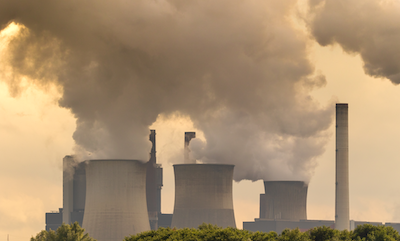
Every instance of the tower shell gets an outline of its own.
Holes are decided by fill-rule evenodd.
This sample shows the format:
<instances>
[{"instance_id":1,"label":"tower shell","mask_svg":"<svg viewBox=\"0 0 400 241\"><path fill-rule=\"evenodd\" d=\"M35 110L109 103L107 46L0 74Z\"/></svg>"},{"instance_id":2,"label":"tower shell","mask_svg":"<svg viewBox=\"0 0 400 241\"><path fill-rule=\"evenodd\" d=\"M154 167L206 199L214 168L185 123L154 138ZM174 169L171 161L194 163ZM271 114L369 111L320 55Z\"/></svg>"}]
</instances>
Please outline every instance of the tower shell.
<instances>
[{"instance_id":1,"label":"tower shell","mask_svg":"<svg viewBox=\"0 0 400 241\"><path fill-rule=\"evenodd\" d=\"M100 241L121 241L127 236L150 230L146 199L146 165L140 161L134 160L91 160L86 169L86 195L85 212L83 222L83 227L90 236Z\"/></svg>"},{"instance_id":2,"label":"tower shell","mask_svg":"<svg viewBox=\"0 0 400 241\"><path fill-rule=\"evenodd\" d=\"M265 194L260 194L260 219L288 220L294 221L305 220L307 219L307 199L308 185L302 181L264 181Z\"/></svg>"},{"instance_id":3,"label":"tower shell","mask_svg":"<svg viewBox=\"0 0 400 241\"><path fill-rule=\"evenodd\" d=\"M233 178L233 173L234 165L210 164L182 164L178 165L174 165L175 181L175 201L174 210L171 227L182 228L196 228L203 223L217 225L221 227L236 227L233 206L232 188Z\"/></svg>"}]
</instances>

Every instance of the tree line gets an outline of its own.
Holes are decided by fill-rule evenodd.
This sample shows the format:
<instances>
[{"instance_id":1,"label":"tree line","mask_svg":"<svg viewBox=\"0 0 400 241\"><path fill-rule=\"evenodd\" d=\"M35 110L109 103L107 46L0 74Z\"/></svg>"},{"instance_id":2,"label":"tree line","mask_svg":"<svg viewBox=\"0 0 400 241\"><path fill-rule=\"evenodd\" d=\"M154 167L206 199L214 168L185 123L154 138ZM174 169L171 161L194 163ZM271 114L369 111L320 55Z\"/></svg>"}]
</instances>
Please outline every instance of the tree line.
<instances>
[{"instance_id":1,"label":"tree line","mask_svg":"<svg viewBox=\"0 0 400 241\"><path fill-rule=\"evenodd\" d=\"M359 225L355 230L351 231L346 230L342 231L336 230L326 226L318 227L302 232L298 229L285 229L280 235L273 231L268 233L262 232L253 232L245 230L241 230L234 228L223 228L209 224L202 224L197 229L193 228L176 229L174 228L160 228L157 230L148 231L127 237L122 241L179 241L183 240L188 241L400 241L400 236L398 232L391 227L381 226L374 226L370 224ZM31 238L31 241L97 241L92 238L76 223L69 225L64 224L55 231L52 230L48 231L43 230L34 237Z\"/></svg>"}]
</instances>

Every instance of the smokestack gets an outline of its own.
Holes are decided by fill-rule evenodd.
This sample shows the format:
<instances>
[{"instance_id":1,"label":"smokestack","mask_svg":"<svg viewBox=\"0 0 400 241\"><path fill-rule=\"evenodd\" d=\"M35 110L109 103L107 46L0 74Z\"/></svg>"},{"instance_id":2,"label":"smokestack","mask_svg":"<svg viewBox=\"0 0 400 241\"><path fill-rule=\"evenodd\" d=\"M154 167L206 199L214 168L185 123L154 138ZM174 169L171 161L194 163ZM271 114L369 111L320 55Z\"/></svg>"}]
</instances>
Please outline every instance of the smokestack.
<instances>
[{"instance_id":1,"label":"smokestack","mask_svg":"<svg viewBox=\"0 0 400 241\"><path fill-rule=\"evenodd\" d=\"M82 225L83 215L85 203L86 189L86 171L85 173L86 162L76 163L73 156L65 156L63 159L63 212L62 210L63 223L68 224L75 223L73 222L78 221L80 225Z\"/></svg>"},{"instance_id":2,"label":"smokestack","mask_svg":"<svg viewBox=\"0 0 400 241\"><path fill-rule=\"evenodd\" d=\"M70 224L71 222L70 214L73 210L73 185L74 161L72 156L65 156L63 159L63 209L62 222L66 224Z\"/></svg>"},{"instance_id":3,"label":"smokestack","mask_svg":"<svg viewBox=\"0 0 400 241\"><path fill-rule=\"evenodd\" d=\"M172 219L171 227L182 228L196 228L203 223L208 223L224 227L236 227L234 215L232 191L233 175L234 165L210 164L182 164L178 165L174 165L175 181L175 200L174 211Z\"/></svg>"},{"instance_id":4,"label":"smokestack","mask_svg":"<svg viewBox=\"0 0 400 241\"><path fill-rule=\"evenodd\" d=\"M86 169L87 185L85 211L83 222L83 227L89 235L99 241L119 241L123 240L125 236L131 235L150 230L146 201L146 191L145 187L146 177L146 165L140 161L132 160L91 160Z\"/></svg>"},{"instance_id":5,"label":"smokestack","mask_svg":"<svg viewBox=\"0 0 400 241\"><path fill-rule=\"evenodd\" d=\"M288 220L296 221L303 220L307 220L307 210L306 212L308 186L305 182L301 181L264 181L265 193L260 195L260 219Z\"/></svg>"},{"instance_id":6,"label":"smokestack","mask_svg":"<svg viewBox=\"0 0 400 241\"><path fill-rule=\"evenodd\" d=\"M185 132L184 152L184 163L186 164L195 163L195 160L194 160L190 158L190 154L191 150L190 150L189 146L191 139L196 138L196 133L194 132Z\"/></svg>"},{"instance_id":7,"label":"smokestack","mask_svg":"<svg viewBox=\"0 0 400 241\"><path fill-rule=\"evenodd\" d=\"M336 189L335 212L335 228L339 230L349 230L349 175L348 152L348 104L338 103L336 105Z\"/></svg>"},{"instance_id":8,"label":"smokestack","mask_svg":"<svg viewBox=\"0 0 400 241\"><path fill-rule=\"evenodd\" d=\"M146 163L146 196L148 212L150 222L150 226L152 230L158 230L158 217L161 212L161 195L162 179L162 170L161 165L158 165L156 161L156 130L150 130L149 140L151 141L152 145L149 162Z\"/></svg>"}]
</instances>

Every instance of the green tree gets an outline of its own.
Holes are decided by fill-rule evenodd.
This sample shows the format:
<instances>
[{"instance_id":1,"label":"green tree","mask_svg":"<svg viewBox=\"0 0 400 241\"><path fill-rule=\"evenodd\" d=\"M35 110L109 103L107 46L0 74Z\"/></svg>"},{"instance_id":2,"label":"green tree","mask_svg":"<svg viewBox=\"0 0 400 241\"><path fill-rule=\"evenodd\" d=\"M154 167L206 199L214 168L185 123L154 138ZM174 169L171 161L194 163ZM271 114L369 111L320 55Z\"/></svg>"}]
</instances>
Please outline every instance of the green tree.
<instances>
[{"instance_id":1,"label":"green tree","mask_svg":"<svg viewBox=\"0 0 400 241\"><path fill-rule=\"evenodd\" d=\"M314 241L333 241L340 240L340 232L341 231L330 228L330 227L323 226L321 227L317 227L313 228L308 231L309 233L310 239Z\"/></svg>"},{"instance_id":2,"label":"green tree","mask_svg":"<svg viewBox=\"0 0 400 241\"><path fill-rule=\"evenodd\" d=\"M273 241L277 240L278 236L278 234L276 232L272 231L267 233L263 232L260 232L258 231L251 234L250 239L252 241Z\"/></svg>"},{"instance_id":3,"label":"green tree","mask_svg":"<svg viewBox=\"0 0 400 241\"><path fill-rule=\"evenodd\" d=\"M383 225L377 226L376 226L369 224L363 224L365 225L360 225L353 231L351 236L352 240L373 241L400 241L400 236L398 232L391 227L381 226Z\"/></svg>"},{"instance_id":4,"label":"green tree","mask_svg":"<svg viewBox=\"0 0 400 241\"><path fill-rule=\"evenodd\" d=\"M340 241L352 241L352 236L351 238L352 232L347 230L342 230L344 231L340 231L339 238Z\"/></svg>"},{"instance_id":5,"label":"green tree","mask_svg":"<svg viewBox=\"0 0 400 241\"><path fill-rule=\"evenodd\" d=\"M221 241L246 241L250 238L250 234L248 231L244 230L239 230L235 228L230 227L224 228L224 229L215 225L207 224L204 223L198 227L199 232L198 236L199 240L206 241L212 241L216 240Z\"/></svg>"},{"instance_id":6,"label":"green tree","mask_svg":"<svg viewBox=\"0 0 400 241\"><path fill-rule=\"evenodd\" d=\"M309 233L307 232L302 232L297 228L292 230L288 229L283 230L281 234L279 235L277 240L280 241L310 241Z\"/></svg>"},{"instance_id":7,"label":"green tree","mask_svg":"<svg viewBox=\"0 0 400 241\"><path fill-rule=\"evenodd\" d=\"M79 226L78 222L73 223L75 224L67 225L63 223L56 231L51 230L47 231L43 230L34 237L31 238L31 241L96 241L96 240L92 238L86 233L85 233L84 229Z\"/></svg>"}]
</instances>

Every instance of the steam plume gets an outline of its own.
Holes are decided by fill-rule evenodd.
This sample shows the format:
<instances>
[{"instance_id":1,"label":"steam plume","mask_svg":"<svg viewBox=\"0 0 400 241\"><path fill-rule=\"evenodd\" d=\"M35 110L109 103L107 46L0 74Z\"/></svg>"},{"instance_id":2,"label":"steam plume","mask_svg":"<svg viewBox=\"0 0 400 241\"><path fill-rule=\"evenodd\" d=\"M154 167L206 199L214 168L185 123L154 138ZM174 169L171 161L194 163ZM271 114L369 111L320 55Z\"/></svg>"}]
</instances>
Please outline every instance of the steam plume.
<instances>
[{"instance_id":1,"label":"steam plume","mask_svg":"<svg viewBox=\"0 0 400 241\"><path fill-rule=\"evenodd\" d=\"M347 1L339 0L310 0L310 28L313 35L321 46L325 46L337 43L347 52L359 54L364 62L364 69L366 74L375 77L390 79L395 84L400 84L400 2L395 0L394 1L364 0L351 0Z\"/></svg>"},{"instance_id":2,"label":"steam plume","mask_svg":"<svg viewBox=\"0 0 400 241\"><path fill-rule=\"evenodd\" d=\"M45 87L50 84L56 84L63 93L58 105L72 111L77 120L77 128L73 136L78 154L85 158L88 152L95 158L133 158L147 161L150 144L148 140L148 128L160 114L168 115L177 112L190 117L197 128L205 132L206 142L196 141L192 143L193 154L201 161L236 164L235 179L299 179L308 180L316 157L322 153L326 138L324 132L331 123L334 108L323 108L310 97L309 92L315 87L322 87L325 83L324 76L315 74L313 66L307 58L307 36L293 27L290 18L297 1L233 0L205 0L201 1L171 0L140 0L136 1L114 0L66 0L62 1L46 0L0 0L0 23L4 28L12 21L22 26L20 33L11 41L4 59L11 74L1 77L9 83L11 92L16 95L20 92L19 82L22 77L27 77L37 85Z\"/></svg>"}]
</instances>

